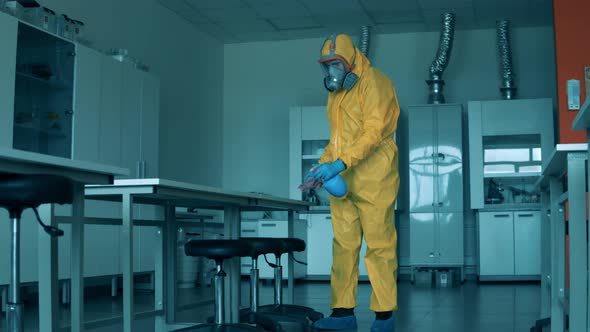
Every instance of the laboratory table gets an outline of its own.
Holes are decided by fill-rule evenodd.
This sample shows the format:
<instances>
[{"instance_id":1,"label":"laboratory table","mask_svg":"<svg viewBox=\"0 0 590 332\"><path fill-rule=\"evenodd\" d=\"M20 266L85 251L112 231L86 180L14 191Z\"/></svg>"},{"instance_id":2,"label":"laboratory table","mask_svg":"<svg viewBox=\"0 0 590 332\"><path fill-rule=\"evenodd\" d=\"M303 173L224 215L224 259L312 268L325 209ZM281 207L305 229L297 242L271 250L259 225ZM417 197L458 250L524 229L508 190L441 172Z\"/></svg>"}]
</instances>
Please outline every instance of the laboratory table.
<instances>
[{"instance_id":1,"label":"laboratory table","mask_svg":"<svg viewBox=\"0 0 590 332\"><path fill-rule=\"evenodd\" d=\"M61 175L72 179L78 182L72 207L72 233L71 256L72 261L71 280L71 321L72 331L81 331L83 324L83 292L84 286L82 269L84 228L82 220L84 216L84 184L112 184L115 175L128 175L129 171L125 169L24 151L0 147L0 173L39 174ZM58 239L50 237L39 227L38 238L39 311L39 331L57 331L59 327L58 302L58 280L57 249ZM57 225L53 210L53 205L42 205L39 210L42 219L49 225Z\"/></svg>"},{"instance_id":2,"label":"laboratory table","mask_svg":"<svg viewBox=\"0 0 590 332\"><path fill-rule=\"evenodd\" d=\"M122 202L122 230L123 302L123 332L134 331L133 322L135 318L154 315L156 319L156 331L167 331L187 326L176 321L176 241L178 222L175 217L176 207L198 208L224 211L224 233L226 238L235 239L240 238L240 211L266 211L270 210L281 211L288 211L288 236L293 237L293 228L294 212L308 211L310 204L300 201L275 197L257 193L245 193L228 191L217 188L178 182L162 179L132 179L128 180L116 180L110 185L87 185L85 191L86 199ZM165 220L161 222L152 222L148 225L158 227L156 249L154 280L155 294L155 309L148 313L133 313L133 227L141 225L135 223L133 213L133 204L148 204L162 206L165 210ZM225 302L228 322L237 323L239 319L240 279L240 259L236 258L224 264L228 277L225 284ZM288 264L288 289L286 303L293 302L293 261L290 257Z\"/></svg>"},{"instance_id":3,"label":"laboratory table","mask_svg":"<svg viewBox=\"0 0 590 332\"><path fill-rule=\"evenodd\" d=\"M565 332L565 324L566 314L569 319L570 331L587 331L588 299L587 289L588 285L587 259L588 255L586 209L586 164L588 157L588 144L557 144L550 158L544 162L542 175L535 185L542 191L543 214L542 235L542 285L541 294L542 318L551 317L551 332ZM566 287L566 227L569 238L569 291ZM568 220L566 225L566 201L568 206Z\"/></svg>"}]
</instances>

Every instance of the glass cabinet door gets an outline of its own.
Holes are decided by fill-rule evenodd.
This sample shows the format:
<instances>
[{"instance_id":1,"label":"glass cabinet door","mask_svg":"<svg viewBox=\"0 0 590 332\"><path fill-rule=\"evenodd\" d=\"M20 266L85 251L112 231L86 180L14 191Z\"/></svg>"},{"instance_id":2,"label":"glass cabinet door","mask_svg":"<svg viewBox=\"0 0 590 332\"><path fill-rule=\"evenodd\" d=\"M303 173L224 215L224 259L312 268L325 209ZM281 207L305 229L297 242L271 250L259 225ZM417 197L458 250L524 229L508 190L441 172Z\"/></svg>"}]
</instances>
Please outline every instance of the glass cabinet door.
<instances>
[{"instance_id":1,"label":"glass cabinet door","mask_svg":"<svg viewBox=\"0 0 590 332\"><path fill-rule=\"evenodd\" d=\"M17 45L17 62L15 82L15 94L13 136L13 147L17 149L67 158L71 158L72 142L74 68L75 58L75 45L23 23L19 23Z\"/></svg>"}]
</instances>

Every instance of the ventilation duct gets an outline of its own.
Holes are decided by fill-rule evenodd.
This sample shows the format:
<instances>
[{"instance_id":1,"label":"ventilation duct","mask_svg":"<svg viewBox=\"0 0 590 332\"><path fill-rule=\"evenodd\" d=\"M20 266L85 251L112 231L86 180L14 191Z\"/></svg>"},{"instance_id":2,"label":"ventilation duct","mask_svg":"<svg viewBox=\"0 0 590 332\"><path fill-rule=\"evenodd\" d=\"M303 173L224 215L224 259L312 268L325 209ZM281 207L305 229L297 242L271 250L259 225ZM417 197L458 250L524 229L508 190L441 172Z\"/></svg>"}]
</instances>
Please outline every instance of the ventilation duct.
<instances>
[{"instance_id":1,"label":"ventilation duct","mask_svg":"<svg viewBox=\"0 0 590 332\"><path fill-rule=\"evenodd\" d=\"M455 26L455 15L452 13L445 13L441 15L442 20L442 24L439 43L439 47L435 59L430 68L429 80L426 81L430 88L430 91L428 101L429 104L436 104L445 103L445 99L442 93L444 82L442 78L442 75L448 64L451 53L453 43Z\"/></svg>"},{"instance_id":2,"label":"ventilation duct","mask_svg":"<svg viewBox=\"0 0 590 332\"><path fill-rule=\"evenodd\" d=\"M362 53L367 57L368 57L369 46L370 36L370 31L369 26L362 26L361 28L360 47L359 47Z\"/></svg>"},{"instance_id":3,"label":"ventilation duct","mask_svg":"<svg viewBox=\"0 0 590 332\"><path fill-rule=\"evenodd\" d=\"M516 95L516 87L514 83L514 74L512 64L512 57L509 32L510 23L506 20L497 20L497 39L500 68L501 85L500 89L503 99L514 99Z\"/></svg>"}]
</instances>

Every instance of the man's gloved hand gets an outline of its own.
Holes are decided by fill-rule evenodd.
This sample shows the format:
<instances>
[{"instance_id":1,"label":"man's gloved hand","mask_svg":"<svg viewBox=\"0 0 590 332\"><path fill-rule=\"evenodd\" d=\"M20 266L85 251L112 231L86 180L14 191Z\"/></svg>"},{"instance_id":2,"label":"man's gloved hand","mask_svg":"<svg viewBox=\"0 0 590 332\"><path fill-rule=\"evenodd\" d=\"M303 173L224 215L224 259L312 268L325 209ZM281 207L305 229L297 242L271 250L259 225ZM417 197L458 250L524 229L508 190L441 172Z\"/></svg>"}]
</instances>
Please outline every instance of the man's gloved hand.
<instances>
[{"instance_id":1,"label":"man's gloved hand","mask_svg":"<svg viewBox=\"0 0 590 332\"><path fill-rule=\"evenodd\" d=\"M340 160L333 161L335 162L321 164L310 171L306 177L311 176L316 180L320 180L327 181L346 169L345 164Z\"/></svg>"}]
</instances>

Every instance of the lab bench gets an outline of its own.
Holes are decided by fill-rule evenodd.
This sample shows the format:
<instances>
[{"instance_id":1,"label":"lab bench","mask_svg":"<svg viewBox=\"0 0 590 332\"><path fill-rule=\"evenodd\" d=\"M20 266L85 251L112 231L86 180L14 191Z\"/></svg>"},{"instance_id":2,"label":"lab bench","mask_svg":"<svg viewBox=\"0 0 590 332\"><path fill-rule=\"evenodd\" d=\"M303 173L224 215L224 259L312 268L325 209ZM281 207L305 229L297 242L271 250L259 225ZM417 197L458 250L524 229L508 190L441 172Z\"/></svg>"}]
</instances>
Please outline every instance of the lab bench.
<instances>
[{"instance_id":1,"label":"lab bench","mask_svg":"<svg viewBox=\"0 0 590 332\"><path fill-rule=\"evenodd\" d=\"M551 331L565 331L566 319L569 319L569 331L587 331L588 291L589 284L588 269L587 215L586 210L587 203L586 182L588 151L588 144L557 144L549 159L544 163L542 176L535 185L541 190L543 206L541 210L542 224L542 255L541 318L551 317ZM569 261L569 271L565 268ZM585 115L581 112L578 117Z\"/></svg>"}]
</instances>

